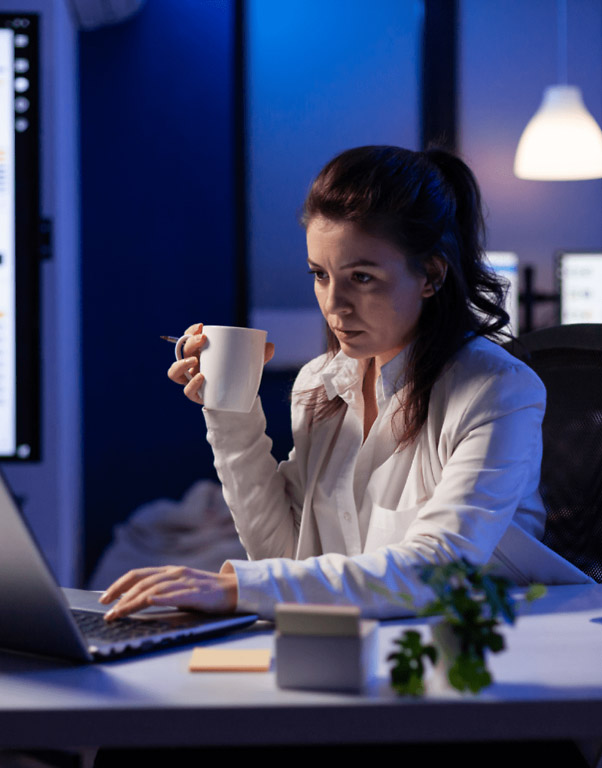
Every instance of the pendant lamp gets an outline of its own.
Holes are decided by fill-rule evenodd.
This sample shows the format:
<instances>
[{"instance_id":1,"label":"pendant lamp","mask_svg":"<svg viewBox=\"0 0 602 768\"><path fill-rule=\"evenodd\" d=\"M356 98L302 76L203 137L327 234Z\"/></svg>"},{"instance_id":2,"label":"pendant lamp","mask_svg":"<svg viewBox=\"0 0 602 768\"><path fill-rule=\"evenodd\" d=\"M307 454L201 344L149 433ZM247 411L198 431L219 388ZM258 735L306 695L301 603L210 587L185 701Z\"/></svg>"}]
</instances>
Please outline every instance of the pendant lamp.
<instances>
[{"instance_id":1,"label":"pendant lamp","mask_svg":"<svg viewBox=\"0 0 602 768\"><path fill-rule=\"evenodd\" d=\"M546 88L541 105L522 133L517 149L514 166L514 173L519 178L537 180L573 180L602 178L602 131L584 104L580 88L566 84L566 49L567 45L566 0L558 0L558 26L559 84Z\"/></svg>"}]
</instances>

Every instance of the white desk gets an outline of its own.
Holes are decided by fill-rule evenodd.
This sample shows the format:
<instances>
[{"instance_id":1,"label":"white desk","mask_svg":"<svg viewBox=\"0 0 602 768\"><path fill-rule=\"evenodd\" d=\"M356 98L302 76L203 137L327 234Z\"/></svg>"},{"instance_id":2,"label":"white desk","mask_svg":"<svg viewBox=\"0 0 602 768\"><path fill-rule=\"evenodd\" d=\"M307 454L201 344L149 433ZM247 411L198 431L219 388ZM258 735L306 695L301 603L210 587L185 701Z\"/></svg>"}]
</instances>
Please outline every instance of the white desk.
<instances>
[{"instance_id":1,"label":"white desk","mask_svg":"<svg viewBox=\"0 0 602 768\"><path fill-rule=\"evenodd\" d=\"M0 653L0 748L82 748L96 746L159 746L368 743L526 739L602 740L602 585L550 588L547 597L530 607L528 614L506 631L508 651L493 658L491 666L497 682L485 692L472 698L453 693L417 700L397 698L389 688L385 658L405 622L386 622L379 629L382 661L379 678L362 696L278 690L272 673L188 673L189 647L127 661L74 668L50 661ZM228 647L271 647L273 634L267 628L255 628L220 641Z\"/></svg>"}]
</instances>

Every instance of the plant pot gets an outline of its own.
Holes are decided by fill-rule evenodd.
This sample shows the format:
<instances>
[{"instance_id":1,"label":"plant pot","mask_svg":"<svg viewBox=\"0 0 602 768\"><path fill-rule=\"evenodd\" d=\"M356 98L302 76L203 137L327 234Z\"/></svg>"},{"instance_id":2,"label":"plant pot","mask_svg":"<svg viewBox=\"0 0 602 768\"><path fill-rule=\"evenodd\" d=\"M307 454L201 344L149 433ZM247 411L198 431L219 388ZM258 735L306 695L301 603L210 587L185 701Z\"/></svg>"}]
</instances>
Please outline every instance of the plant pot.
<instances>
[{"instance_id":1,"label":"plant pot","mask_svg":"<svg viewBox=\"0 0 602 768\"><path fill-rule=\"evenodd\" d=\"M440 693L453 691L457 694L468 696L474 695L490 685L493 680L488 668L489 651L487 649L483 658L475 655L460 657L461 643L449 622L441 621L431 627L432 640L438 652L438 658L432 672L432 677L427 685L427 689L433 693ZM456 686L450 682L450 670L454 667L453 676Z\"/></svg>"},{"instance_id":2,"label":"plant pot","mask_svg":"<svg viewBox=\"0 0 602 768\"><path fill-rule=\"evenodd\" d=\"M432 643L436 646L438 655L437 662L433 666L426 682L428 693L447 693L451 692L460 693L449 683L449 670L454 663L460 651L460 642L449 623L444 621L439 621L431 626Z\"/></svg>"}]
</instances>

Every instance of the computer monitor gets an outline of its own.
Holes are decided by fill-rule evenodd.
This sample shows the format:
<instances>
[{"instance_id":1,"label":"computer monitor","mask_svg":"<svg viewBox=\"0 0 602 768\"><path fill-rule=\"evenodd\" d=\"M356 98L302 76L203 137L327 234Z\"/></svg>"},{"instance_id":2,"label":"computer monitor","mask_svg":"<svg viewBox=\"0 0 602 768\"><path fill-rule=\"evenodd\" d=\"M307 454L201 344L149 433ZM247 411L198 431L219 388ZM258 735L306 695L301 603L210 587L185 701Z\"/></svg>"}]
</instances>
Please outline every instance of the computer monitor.
<instances>
[{"instance_id":1,"label":"computer monitor","mask_svg":"<svg viewBox=\"0 0 602 768\"><path fill-rule=\"evenodd\" d=\"M602 323L602 252L560 252L557 256L557 272L560 300L560 324L588 323Z\"/></svg>"},{"instance_id":2,"label":"computer monitor","mask_svg":"<svg viewBox=\"0 0 602 768\"><path fill-rule=\"evenodd\" d=\"M506 296L505 308L510 317L509 329L514 336L518 335L519 331L519 260L516 253L503 251L486 251L486 257L491 267L496 273L507 281L508 289Z\"/></svg>"},{"instance_id":3,"label":"computer monitor","mask_svg":"<svg viewBox=\"0 0 602 768\"><path fill-rule=\"evenodd\" d=\"M39 282L40 236L39 185L38 70L39 43L37 14L0 13L0 459L20 461L39 458Z\"/></svg>"}]
</instances>

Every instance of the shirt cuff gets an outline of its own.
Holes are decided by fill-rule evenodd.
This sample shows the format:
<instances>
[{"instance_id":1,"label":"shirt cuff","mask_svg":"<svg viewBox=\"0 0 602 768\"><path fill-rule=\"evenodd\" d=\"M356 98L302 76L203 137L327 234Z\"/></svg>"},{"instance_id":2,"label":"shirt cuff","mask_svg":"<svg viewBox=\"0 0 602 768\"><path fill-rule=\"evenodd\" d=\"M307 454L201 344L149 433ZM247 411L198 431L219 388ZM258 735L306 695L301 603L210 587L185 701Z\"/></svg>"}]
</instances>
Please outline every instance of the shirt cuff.
<instances>
[{"instance_id":1,"label":"shirt cuff","mask_svg":"<svg viewBox=\"0 0 602 768\"><path fill-rule=\"evenodd\" d=\"M238 598L236 611L242 613L257 613L264 619L274 619L274 604L280 600L275 600L271 594L269 569L260 561L228 560L236 575L238 584Z\"/></svg>"},{"instance_id":2,"label":"shirt cuff","mask_svg":"<svg viewBox=\"0 0 602 768\"><path fill-rule=\"evenodd\" d=\"M265 431L265 418L259 396L255 399L252 409L249 413L232 412L203 409L207 430L207 439L212 446L219 449L223 444L229 449L234 450L249 443L249 434L254 440L256 435L261 434Z\"/></svg>"}]
</instances>

